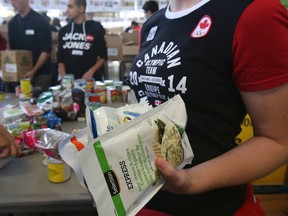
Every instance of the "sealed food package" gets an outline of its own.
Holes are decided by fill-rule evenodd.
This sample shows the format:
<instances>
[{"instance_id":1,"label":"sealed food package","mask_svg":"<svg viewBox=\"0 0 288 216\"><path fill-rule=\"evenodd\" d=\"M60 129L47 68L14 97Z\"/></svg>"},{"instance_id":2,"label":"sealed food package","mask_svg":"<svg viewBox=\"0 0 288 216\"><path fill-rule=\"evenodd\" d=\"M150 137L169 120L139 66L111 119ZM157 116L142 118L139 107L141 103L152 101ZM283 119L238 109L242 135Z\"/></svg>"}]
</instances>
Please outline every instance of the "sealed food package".
<instances>
[{"instance_id":1,"label":"sealed food package","mask_svg":"<svg viewBox=\"0 0 288 216\"><path fill-rule=\"evenodd\" d=\"M94 110L88 106L86 108L86 116L88 131L88 140L90 141L95 138L114 129L120 125L129 121L137 117L153 108L147 102L143 101L142 103L127 105L123 106L119 108L105 107L105 106L98 108Z\"/></svg>"},{"instance_id":2,"label":"sealed food package","mask_svg":"<svg viewBox=\"0 0 288 216\"><path fill-rule=\"evenodd\" d=\"M80 166L79 159L77 153L83 149L88 144L87 129L86 127L81 130L67 137L62 141L60 142L58 147L61 157L74 171L81 185L86 188L83 177L83 174Z\"/></svg>"},{"instance_id":3,"label":"sealed food package","mask_svg":"<svg viewBox=\"0 0 288 216\"><path fill-rule=\"evenodd\" d=\"M47 156L54 158L58 160L62 160L62 159L59 153L58 148L59 143L64 139L69 136L69 134L64 132L47 128L45 129L40 129L31 131L23 132L23 140L26 145L35 150L40 152L44 152Z\"/></svg>"},{"instance_id":4,"label":"sealed food package","mask_svg":"<svg viewBox=\"0 0 288 216\"><path fill-rule=\"evenodd\" d=\"M193 157L193 153L187 136L185 132L185 127L187 120L187 116L184 102L179 95L161 105L118 127L112 131L96 138L92 141L78 154L81 166L88 188L92 195L96 204L97 209L99 216L118 215L135 215L157 192L164 185L164 180L156 169L154 162L157 157L163 157L172 165L178 169L183 168L186 164L190 164Z\"/></svg>"},{"instance_id":5,"label":"sealed food package","mask_svg":"<svg viewBox=\"0 0 288 216\"><path fill-rule=\"evenodd\" d=\"M87 146L88 142L88 137L90 137L90 141L93 140L93 136L101 135L110 131L117 127L124 122L121 121L121 119L125 118L130 120L136 117L152 108L146 103L137 104L127 105L119 108L101 107L94 110L90 107L87 107L86 112L88 111L87 118L87 122L88 128L84 128L77 132L64 139L59 145L59 152L63 160L74 170L77 177L80 183L84 187L86 187L84 180L82 171L80 165L79 159L77 153Z\"/></svg>"}]
</instances>

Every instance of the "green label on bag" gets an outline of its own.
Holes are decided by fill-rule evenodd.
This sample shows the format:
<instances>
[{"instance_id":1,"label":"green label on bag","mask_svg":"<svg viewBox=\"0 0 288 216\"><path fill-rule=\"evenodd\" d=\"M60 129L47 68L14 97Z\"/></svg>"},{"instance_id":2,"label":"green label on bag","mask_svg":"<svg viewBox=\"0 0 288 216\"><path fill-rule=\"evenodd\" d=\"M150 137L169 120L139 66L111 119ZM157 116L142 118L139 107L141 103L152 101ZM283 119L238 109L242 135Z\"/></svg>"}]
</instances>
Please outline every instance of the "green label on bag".
<instances>
[{"instance_id":1,"label":"green label on bag","mask_svg":"<svg viewBox=\"0 0 288 216\"><path fill-rule=\"evenodd\" d=\"M108 188L113 201L114 205L119 216L123 216L126 215L126 212L119 193L120 193L120 189L119 182L118 182L116 174L111 170L103 148L100 141L98 141L93 144L95 153L96 153L98 160L106 182Z\"/></svg>"}]
</instances>

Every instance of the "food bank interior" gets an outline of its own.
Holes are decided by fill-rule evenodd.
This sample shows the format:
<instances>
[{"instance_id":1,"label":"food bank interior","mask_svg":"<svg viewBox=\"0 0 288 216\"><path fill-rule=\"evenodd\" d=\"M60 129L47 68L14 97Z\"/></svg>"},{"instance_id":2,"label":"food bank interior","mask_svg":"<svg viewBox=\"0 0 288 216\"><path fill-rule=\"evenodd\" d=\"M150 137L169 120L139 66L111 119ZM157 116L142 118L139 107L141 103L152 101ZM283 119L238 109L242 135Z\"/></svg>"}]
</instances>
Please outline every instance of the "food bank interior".
<instances>
[{"instance_id":1,"label":"food bank interior","mask_svg":"<svg viewBox=\"0 0 288 216\"><path fill-rule=\"evenodd\" d=\"M67 181L60 183L51 183L47 177L47 170L46 166L42 164L42 155L38 153L28 153L20 158L13 159L0 169L0 216L24 216L28 215L37 216L76 215L97 215L93 202L89 194L77 181L75 173L71 172L71 177ZM111 80L115 82L121 82L122 86L129 84L129 67L134 58L138 53L138 45L139 32L136 31L128 33L124 31L134 19L141 25L145 22L144 14L142 9L143 1L132 0L130 1L126 0L124 3L120 1L107 1L100 5L96 5L95 1L88 1L87 9L87 18L99 21L104 27L106 32L105 37L108 50L108 60L105 64L105 71L104 76L105 80ZM261 204L266 211L267 215L276 216L288 215L288 169L286 165L266 176L253 182L254 191ZM19 103L20 98L16 96L15 88L17 87L20 78L16 76L10 77L5 75L5 69L3 66L1 70L0 90L3 95L0 101L0 111ZM40 13L44 13L52 19L58 17L62 26L66 25L66 1L31 1L31 7ZM15 13L8 0L2 0L0 3L0 23L1 21L0 31L7 40L8 44L7 51L9 51L9 47L7 23ZM79 116L73 119L73 113L70 117L65 113L61 126L64 132L70 133L75 129L79 129L86 126L85 117ZM253 134L251 119L247 116L241 126L243 130L241 134L236 138L240 145ZM56 55L58 43L58 32L52 32L52 50L51 55L52 63L57 63L57 59ZM126 102L116 99L109 106L119 106ZM159 1L159 8L165 7L169 1ZM288 0L283 0L283 4L288 8ZM17 57L14 62L17 64ZM58 75L56 71L55 78ZM1 58L5 59L2 54Z\"/></svg>"}]
</instances>

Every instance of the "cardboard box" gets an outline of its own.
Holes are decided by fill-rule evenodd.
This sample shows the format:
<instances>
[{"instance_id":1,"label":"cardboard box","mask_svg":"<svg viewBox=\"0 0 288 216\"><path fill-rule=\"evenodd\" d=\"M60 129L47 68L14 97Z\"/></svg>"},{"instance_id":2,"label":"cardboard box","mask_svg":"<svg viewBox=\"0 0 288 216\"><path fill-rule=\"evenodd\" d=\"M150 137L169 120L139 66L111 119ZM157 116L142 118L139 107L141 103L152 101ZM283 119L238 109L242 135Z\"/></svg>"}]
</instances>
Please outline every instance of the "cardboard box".
<instances>
[{"instance_id":1,"label":"cardboard box","mask_svg":"<svg viewBox=\"0 0 288 216\"><path fill-rule=\"evenodd\" d=\"M119 35L123 33L123 27L109 27L111 28L106 28L105 30L106 34L118 34Z\"/></svg>"},{"instance_id":2,"label":"cardboard box","mask_svg":"<svg viewBox=\"0 0 288 216\"><path fill-rule=\"evenodd\" d=\"M119 35L105 35L105 39L107 44L107 48L108 60L114 61L121 60L122 60L123 57L122 52L122 45L123 37Z\"/></svg>"},{"instance_id":3,"label":"cardboard box","mask_svg":"<svg viewBox=\"0 0 288 216\"><path fill-rule=\"evenodd\" d=\"M134 56L138 55L139 51L139 47L138 45L128 44L123 44L122 49L123 56Z\"/></svg>"},{"instance_id":4,"label":"cardboard box","mask_svg":"<svg viewBox=\"0 0 288 216\"><path fill-rule=\"evenodd\" d=\"M131 33L124 32L123 35L123 44L122 46L123 56L127 56L126 55L130 56L130 55L134 56L138 55L139 51L139 32L137 31L135 31Z\"/></svg>"},{"instance_id":5,"label":"cardboard box","mask_svg":"<svg viewBox=\"0 0 288 216\"><path fill-rule=\"evenodd\" d=\"M2 75L3 81L10 82L16 82L23 78L24 74L32 69L33 65L32 51L22 50L7 50L5 51L1 51L1 61Z\"/></svg>"},{"instance_id":6,"label":"cardboard box","mask_svg":"<svg viewBox=\"0 0 288 216\"><path fill-rule=\"evenodd\" d=\"M123 35L123 44L129 43L131 44L138 45L139 43L139 31L133 31L132 33L124 32Z\"/></svg>"}]
</instances>

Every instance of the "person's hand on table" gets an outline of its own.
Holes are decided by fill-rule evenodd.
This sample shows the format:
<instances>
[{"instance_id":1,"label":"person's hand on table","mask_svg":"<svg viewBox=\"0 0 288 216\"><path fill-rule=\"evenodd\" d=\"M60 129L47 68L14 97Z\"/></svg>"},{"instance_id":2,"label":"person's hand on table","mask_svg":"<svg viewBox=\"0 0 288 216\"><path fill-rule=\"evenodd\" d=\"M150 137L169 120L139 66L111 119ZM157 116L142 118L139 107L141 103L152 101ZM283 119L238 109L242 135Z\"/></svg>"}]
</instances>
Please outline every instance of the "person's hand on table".
<instances>
[{"instance_id":1,"label":"person's hand on table","mask_svg":"<svg viewBox=\"0 0 288 216\"><path fill-rule=\"evenodd\" d=\"M13 136L7 131L3 125L0 125L0 158L4 158L10 156L16 156L20 154L20 148L16 143Z\"/></svg>"}]
</instances>

